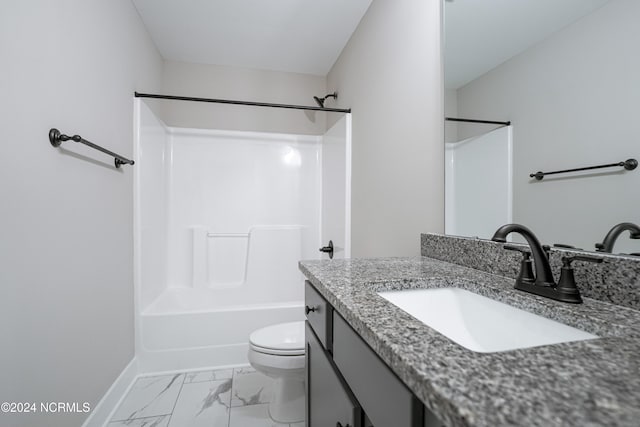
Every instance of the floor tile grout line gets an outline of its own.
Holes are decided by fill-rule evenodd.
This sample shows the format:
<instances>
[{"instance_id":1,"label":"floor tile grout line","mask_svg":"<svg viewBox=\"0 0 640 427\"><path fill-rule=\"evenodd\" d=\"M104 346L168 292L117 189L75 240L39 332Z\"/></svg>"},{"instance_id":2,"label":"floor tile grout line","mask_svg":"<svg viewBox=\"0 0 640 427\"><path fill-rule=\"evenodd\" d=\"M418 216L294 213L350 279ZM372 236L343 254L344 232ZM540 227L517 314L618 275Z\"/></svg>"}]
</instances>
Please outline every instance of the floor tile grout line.
<instances>
[{"instance_id":1,"label":"floor tile grout line","mask_svg":"<svg viewBox=\"0 0 640 427\"><path fill-rule=\"evenodd\" d=\"M169 415L169 421L168 419L167 427L169 427L171 422L172 417L181 394L186 380L186 374L185 375L184 373L179 375L183 375L183 380L179 391L177 395L172 409L170 414Z\"/></svg>"},{"instance_id":2,"label":"floor tile grout line","mask_svg":"<svg viewBox=\"0 0 640 427\"><path fill-rule=\"evenodd\" d=\"M211 378L198 380L197 381L193 380L187 383L186 380L186 376L185 379L185 384L188 384L205 382L222 381L233 378L233 368L229 369L212 370L202 371L198 371L201 372L221 372L231 370L232 372L232 377L228 378L215 378L215 376L212 380ZM187 373L184 374L187 375Z\"/></svg>"},{"instance_id":3,"label":"floor tile grout line","mask_svg":"<svg viewBox=\"0 0 640 427\"><path fill-rule=\"evenodd\" d=\"M227 427L231 427L231 413L233 397L233 392L235 381L236 372L236 368L233 368L232 371L231 386L230 390L229 409L228 420Z\"/></svg>"}]
</instances>

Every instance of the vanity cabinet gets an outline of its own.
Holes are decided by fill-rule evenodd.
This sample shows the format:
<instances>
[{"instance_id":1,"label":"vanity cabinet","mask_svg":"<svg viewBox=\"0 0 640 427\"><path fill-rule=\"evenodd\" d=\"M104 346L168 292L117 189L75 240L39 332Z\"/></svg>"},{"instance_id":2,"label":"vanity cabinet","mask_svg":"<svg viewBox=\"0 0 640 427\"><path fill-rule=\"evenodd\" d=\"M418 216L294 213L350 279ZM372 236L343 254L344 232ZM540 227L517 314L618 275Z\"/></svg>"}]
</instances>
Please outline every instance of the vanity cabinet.
<instances>
[{"instance_id":1,"label":"vanity cabinet","mask_svg":"<svg viewBox=\"0 0 640 427\"><path fill-rule=\"evenodd\" d=\"M397 377L367 344L316 290L308 280L305 284L305 303L307 307L306 337L307 345L306 349L307 427L421 427L439 427L443 425L437 419Z\"/></svg>"},{"instance_id":2,"label":"vanity cabinet","mask_svg":"<svg viewBox=\"0 0 640 427\"><path fill-rule=\"evenodd\" d=\"M340 424L344 427L351 427L360 426L361 409L357 401L334 366L329 354L324 349L307 321L305 330L306 338L306 388L307 396L313 396L313 399L307 399L306 416L306 426L336 426Z\"/></svg>"}]
</instances>

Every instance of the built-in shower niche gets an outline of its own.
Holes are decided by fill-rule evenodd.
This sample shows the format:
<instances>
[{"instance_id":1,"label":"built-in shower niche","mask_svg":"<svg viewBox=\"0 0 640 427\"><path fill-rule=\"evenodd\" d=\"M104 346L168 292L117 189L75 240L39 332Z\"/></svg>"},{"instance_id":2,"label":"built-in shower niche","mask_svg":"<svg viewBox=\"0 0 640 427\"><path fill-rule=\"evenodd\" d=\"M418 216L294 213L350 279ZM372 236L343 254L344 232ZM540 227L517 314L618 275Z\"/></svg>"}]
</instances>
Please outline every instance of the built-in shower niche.
<instances>
[{"instance_id":1,"label":"built-in shower niche","mask_svg":"<svg viewBox=\"0 0 640 427\"><path fill-rule=\"evenodd\" d=\"M269 288L271 293L278 289L278 283L296 283L299 278L297 263L302 257L302 225L284 225L282 226L253 226L245 233L213 231L201 226L192 228L193 240L193 267L192 287L197 288L224 289L247 287Z\"/></svg>"}]
</instances>

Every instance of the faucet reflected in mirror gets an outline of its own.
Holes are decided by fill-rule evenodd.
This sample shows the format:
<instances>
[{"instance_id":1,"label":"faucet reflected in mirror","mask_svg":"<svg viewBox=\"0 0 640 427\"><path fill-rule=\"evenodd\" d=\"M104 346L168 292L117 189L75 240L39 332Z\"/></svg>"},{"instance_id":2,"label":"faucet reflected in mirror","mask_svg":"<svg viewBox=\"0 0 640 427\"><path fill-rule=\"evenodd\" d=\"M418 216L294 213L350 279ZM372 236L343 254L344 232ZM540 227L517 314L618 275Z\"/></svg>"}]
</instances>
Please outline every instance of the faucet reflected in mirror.
<instances>
[{"instance_id":1,"label":"faucet reflected in mirror","mask_svg":"<svg viewBox=\"0 0 640 427\"><path fill-rule=\"evenodd\" d=\"M614 245L618 237L625 231L629 231L630 233L629 239L640 239L640 227L633 223L628 222L624 222L616 225L608 232L604 239L602 243L596 243L595 246L598 252L612 253Z\"/></svg>"},{"instance_id":2,"label":"faucet reflected in mirror","mask_svg":"<svg viewBox=\"0 0 640 427\"><path fill-rule=\"evenodd\" d=\"M603 262L603 258L586 255L579 255L562 257L563 264L559 281L556 283L553 276L549 259L549 246L543 246L533 232L528 228L519 224L508 224L501 226L494 234L491 240L505 244L507 235L514 232L519 234L528 242L530 250L511 245L504 245L504 249L523 252L523 259L521 265L521 270L516 280L515 289L560 301L570 303L582 303L582 299L576 284L573 269L570 264L574 261L583 261L597 263ZM532 254L535 271L534 278L530 258Z\"/></svg>"}]
</instances>

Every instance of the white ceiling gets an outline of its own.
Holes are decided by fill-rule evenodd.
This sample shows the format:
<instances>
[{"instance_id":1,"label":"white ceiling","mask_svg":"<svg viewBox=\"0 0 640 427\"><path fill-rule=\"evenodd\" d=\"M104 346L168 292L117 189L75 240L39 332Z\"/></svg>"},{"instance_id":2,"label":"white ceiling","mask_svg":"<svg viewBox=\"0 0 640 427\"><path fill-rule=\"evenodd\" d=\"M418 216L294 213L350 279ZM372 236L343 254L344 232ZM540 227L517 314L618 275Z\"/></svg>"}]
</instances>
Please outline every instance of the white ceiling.
<instances>
[{"instance_id":1,"label":"white ceiling","mask_svg":"<svg viewBox=\"0 0 640 427\"><path fill-rule=\"evenodd\" d=\"M489 71L517 54L522 52L603 5L610 0L446 0L445 6L445 88L457 89Z\"/></svg>"},{"instance_id":2,"label":"white ceiling","mask_svg":"<svg viewBox=\"0 0 640 427\"><path fill-rule=\"evenodd\" d=\"M170 60L303 73L325 76L330 70L369 6L372 0L132 0L163 58Z\"/></svg>"}]
</instances>

